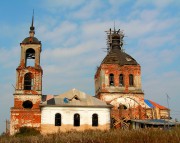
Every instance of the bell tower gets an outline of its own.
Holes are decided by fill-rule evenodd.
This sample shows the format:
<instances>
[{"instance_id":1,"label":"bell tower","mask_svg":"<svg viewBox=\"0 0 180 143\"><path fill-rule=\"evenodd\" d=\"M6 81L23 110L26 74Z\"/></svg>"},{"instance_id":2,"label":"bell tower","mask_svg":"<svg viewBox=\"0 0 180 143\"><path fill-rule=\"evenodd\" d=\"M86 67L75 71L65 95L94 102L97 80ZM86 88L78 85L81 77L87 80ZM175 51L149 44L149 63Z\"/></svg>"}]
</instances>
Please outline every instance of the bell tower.
<instances>
[{"instance_id":1,"label":"bell tower","mask_svg":"<svg viewBox=\"0 0 180 143\"><path fill-rule=\"evenodd\" d=\"M10 134L12 135L16 133L19 129L21 127L27 126L28 127L33 127L39 129L40 129L41 117L40 109L39 105L41 101L42 89L42 77L43 71L40 65L40 64L41 42L35 37L34 38L35 33L34 20L34 14L33 14L31 26L30 25L29 37L25 38L20 44L21 48L21 52L20 63L16 70L16 83L14 95L14 107L11 108Z\"/></svg>"}]
</instances>

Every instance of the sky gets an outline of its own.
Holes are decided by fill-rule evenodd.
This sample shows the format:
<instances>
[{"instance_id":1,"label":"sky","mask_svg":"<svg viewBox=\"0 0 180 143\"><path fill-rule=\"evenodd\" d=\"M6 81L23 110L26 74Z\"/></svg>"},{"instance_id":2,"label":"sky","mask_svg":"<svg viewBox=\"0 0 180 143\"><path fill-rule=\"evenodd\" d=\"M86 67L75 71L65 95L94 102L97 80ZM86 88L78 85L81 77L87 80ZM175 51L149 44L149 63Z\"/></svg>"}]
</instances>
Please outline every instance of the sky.
<instances>
[{"instance_id":1,"label":"sky","mask_svg":"<svg viewBox=\"0 0 180 143\"><path fill-rule=\"evenodd\" d=\"M167 107L167 94L169 97L169 106L171 110L171 117L176 118L180 121L180 95L179 91L180 87L180 23L180 0L87 0L25 0L27 1L19 0L14 1L10 0L2 0L0 7L0 88L0 134L5 130L5 120L10 118L10 108L13 107L13 99L14 87L16 80L16 69L20 62L20 44L24 38L29 37L29 28L31 24L33 10L34 8L34 16L35 36L42 42L41 65L43 69L43 94L50 94L57 95L73 88L78 89L90 95L94 95L94 76L96 69L106 55L106 31L112 28L121 29L125 34L124 43L124 47L125 52L132 56L141 65L142 81L142 88L145 94L145 98L156 102Z\"/></svg>"}]
</instances>

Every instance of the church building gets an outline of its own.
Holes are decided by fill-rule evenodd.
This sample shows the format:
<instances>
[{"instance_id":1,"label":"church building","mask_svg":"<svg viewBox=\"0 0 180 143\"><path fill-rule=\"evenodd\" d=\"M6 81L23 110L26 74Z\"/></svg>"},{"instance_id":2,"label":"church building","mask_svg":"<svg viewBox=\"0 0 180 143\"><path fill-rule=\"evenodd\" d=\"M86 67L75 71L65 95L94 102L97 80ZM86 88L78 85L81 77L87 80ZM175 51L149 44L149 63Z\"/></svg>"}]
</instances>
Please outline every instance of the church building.
<instances>
[{"instance_id":1,"label":"church building","mask_svg":"<svg viewBox=\"0 0 180 143\"><path fill-rule=\"evenodd\" d=\"M39 130L44 134L48 133L52 133L60 131L66 131L73 130L82 131L88 129L108 130L112 127L117 128L123 127L130 128L130 121L153 119L169 119L169 109L154 102L146 99L145 100L141 85L141 66L135 59L123 51L123 41L124 33L121 31L111 30L107 31L108 47L108 53L101 63L96 72L94 77L95 83L95 96L92 96L76 89L72 89L64 93L57 95L42 95L42 79L43 71L40 62L40 56L42 49L41 41L38 40L35 36L34 18L33 17L29 33L29 37L26 38L20 43L21 51L20 63L16 70L16 83L14 95L14 105L11 109L10 130L10 134L12 135L18 132L21 127L33 127Z\"/></svg>"}]
</instances>

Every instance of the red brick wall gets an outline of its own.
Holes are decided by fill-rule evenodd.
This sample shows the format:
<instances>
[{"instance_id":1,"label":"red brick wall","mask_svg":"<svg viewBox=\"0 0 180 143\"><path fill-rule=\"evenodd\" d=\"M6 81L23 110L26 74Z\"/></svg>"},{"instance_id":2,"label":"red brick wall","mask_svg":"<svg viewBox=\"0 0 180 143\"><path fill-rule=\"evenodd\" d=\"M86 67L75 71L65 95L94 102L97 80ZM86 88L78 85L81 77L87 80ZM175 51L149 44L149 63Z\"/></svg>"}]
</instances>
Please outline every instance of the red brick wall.
<instances>
[{"instance_id":1,"label":"red brick wall","mask_svg":"<svg viewBox=\"0 0 180 143\"><path fill-rule=\"evenodd\" d=\"M19 129L19 128L24 126L38 128L36 129L40 129L41 121L41 114L40 109L18 109L12 108L11 111L11 134L12 134L16 133Z\"/></svg>"}]
</instances>

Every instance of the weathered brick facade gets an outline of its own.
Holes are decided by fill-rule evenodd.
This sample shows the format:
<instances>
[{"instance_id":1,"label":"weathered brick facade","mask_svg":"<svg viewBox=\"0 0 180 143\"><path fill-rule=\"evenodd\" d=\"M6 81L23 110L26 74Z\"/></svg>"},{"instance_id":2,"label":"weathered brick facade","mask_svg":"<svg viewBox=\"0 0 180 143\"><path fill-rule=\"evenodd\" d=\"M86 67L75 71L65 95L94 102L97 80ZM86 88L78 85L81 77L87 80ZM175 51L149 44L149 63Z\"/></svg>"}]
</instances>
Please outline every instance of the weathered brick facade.
<instances>
[{"instance_id":1,"label":"weathered brick facade","mask_svg":"<svg viewBox=\"0 0 180 143\"><path fill-rule=\"evenodd\" d=\"M106 56L98 68L95 74L95 93L96 97L114 106L111 116L114 121L114 127L123 127L129 120L134 119L160 119L164 114L163 110L158 109L146 108L144 100L144 94L142 90L141 81L141 69L140 65L136 61L136 60L122 50L123 43L123 39L124 35L122 31L118 30L111 31L111 28L107 33L108 48L108 52ZM166 114L165 117L167 118L168 109L165 109Z\"/></svg>"},{"instance_id":2,"label":"weathered brick facade","mask_svg":"<svg viewBox=\"0 0 180 143\"><path fill-rule=\"evenodd\" d=\"M40 65L40 61L41 43L38 39L34 37L35 31L34 33L33 21L32 24L30 28L30 33L29 31L30 36L24 39L20 45L21 47L21 54L20 63L16 70L16 86L14 96L14 107L11 108L11 114L10 133L11 135L15 133L19 130L19 128L24 126L33 127L40 129L41 121L41 115L40 106L42 91L42 70ZM30 64L31 61L32 65L27 65Z\"/></svg>"}]
</instances>

